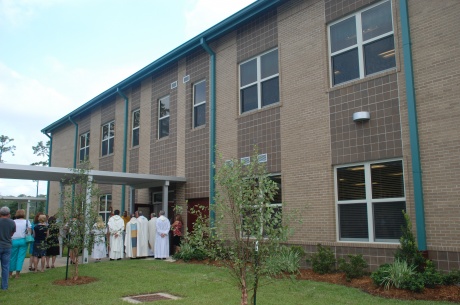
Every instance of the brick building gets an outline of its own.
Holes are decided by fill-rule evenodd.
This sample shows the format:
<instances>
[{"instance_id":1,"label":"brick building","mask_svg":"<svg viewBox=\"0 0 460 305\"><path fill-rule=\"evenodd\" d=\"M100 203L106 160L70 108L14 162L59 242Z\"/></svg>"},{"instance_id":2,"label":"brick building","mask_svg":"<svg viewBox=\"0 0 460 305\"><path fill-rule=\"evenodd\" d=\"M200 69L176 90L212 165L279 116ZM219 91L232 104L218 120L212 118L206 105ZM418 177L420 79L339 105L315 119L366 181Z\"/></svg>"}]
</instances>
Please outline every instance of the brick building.
<instances>
[{"instance_id":1,"label":"brick building","mask_svg":"<svg viewBox=\"0 0 460 305\"><path fill-rule=\"evenodd\" d=\"M460 27L460 1L404 0L259 0L175 49L42 130L52 138L52 166L70 167L87 158L97 170L185 177L187 183L170 183L167 188L169 207L177 204L186 209L197 204L208 204L214 190L211 165L215 158L212 148L216 145L224 158L248 158L255 144L259 149L261 162L266 162L269 171L281 187L282 201L288 204L286 209L296 209L303 223L297 227L289 243L305 246L306 252L313 252L317 243L332 247L339 258L347 254L363 254L373 268L393 259L403 221L401 210L406 210L411 217L419 245L442 270L459 269L460 259L460 160L460 104L460 40L455 30ZM108 213L109 209L159 211L165 187L136 189L115 185L99 185L103 193L101 213ZM60 187L58 183L51 182L49 212L57 210ZM185 217L188 225L194 220Z\"/></svg>"}]
</instances>

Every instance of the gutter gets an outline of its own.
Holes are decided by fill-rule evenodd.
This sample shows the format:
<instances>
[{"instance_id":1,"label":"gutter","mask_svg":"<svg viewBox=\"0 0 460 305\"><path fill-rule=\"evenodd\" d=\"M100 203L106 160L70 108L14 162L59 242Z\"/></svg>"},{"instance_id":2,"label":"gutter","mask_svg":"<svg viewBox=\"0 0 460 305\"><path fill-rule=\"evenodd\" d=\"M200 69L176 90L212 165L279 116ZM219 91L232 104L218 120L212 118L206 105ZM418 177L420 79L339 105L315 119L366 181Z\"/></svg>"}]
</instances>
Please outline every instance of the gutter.
<instances>
[{"instance_id":1,"label":"gutter","mask_svg":"<svg viewBox=\"0 0 460 305\"><path fill-rule=\"evenodd\" d=\"M411 44L408 5L407 0L400 0L400 6L402 37L404 60L404 66L406 86L406 94L408 110L409 131L410 139L413 178L415 209L417 238L418 248L421 251L427 251L425 224L424 200L423 195L422 172L421 168L420 153L417 118L416 101L413 72Z\"/></svg>"},{"instance_id":2,"label":"gutter","mask_svg":"<svg viewBox=\"0 0 460 305\"><path fill-rule=\"evenodd\" d=\"M209 47L204 38L201 38L200 43L203 48L210 56L210 109L209 113L210 119L209 118L210 130L209 148L210 162L209 166L210 176L209 174L210 192L209 200L210 208L210 224L211 228L214 227L215 217L214 201L215 193L215 152L216 130L215 126L216 124L216 63L216 57L214 51Z\"/></svg>"},{"instance_id":3,"label":"gutter","mask_svg":"<svg viewBox=\"0 0 460 305\"><path fill-rule=\"evenodd\" d=\"M128 122L129 100L119 88L117 88L117 93L124 99L125 103L125 107L124 126L123 147L123 155L122 168L122 172L126 172L127 154L127 142ZM125 189L125 185L122 185L121 204L121 209L122 213L124 212L125 208L125 195L126 191Z\"/></svg>"},{"instance_id":4,"label":"gutter","mask_svg":"<svg viewBox=\"0 0 460 305\"><path fill-rule=\"evenodd\" d=\"M53 137L47 133L43 133L50 139L50 142L49 153L48 166L51 167L52 157L52 153ZM48 213L49 207L49 203L50 185L50 181L47 181L47 197L45 210L47 215Z\"/></svg>"}]
</instances>

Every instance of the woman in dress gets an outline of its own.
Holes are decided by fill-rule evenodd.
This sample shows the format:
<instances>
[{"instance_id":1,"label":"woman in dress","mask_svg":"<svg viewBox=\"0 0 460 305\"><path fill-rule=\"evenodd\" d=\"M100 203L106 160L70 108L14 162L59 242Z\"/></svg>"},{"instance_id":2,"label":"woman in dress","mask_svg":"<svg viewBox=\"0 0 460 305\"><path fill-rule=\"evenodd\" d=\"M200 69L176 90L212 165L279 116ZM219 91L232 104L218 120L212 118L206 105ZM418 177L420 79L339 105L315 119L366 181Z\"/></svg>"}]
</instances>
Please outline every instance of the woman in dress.
<instances>
[{"instance_id":1,"label":"woman in dress","mask_svg":"<svg viewBox=\"0 0 460 305\"><path fill-rule=\"evenodd\" d=\"M100 262L103 257L104 259L107 255L107 250L106 246L105 237L107 230L104 222L101 216L98 216L97 221L93 226L92 233L94 238L94 242L92 252L92 257L96 262Z\"/></svg>"},{"instance_id":2,"label":"woman in dress","mask_svg":"<svg viewBox=\"0 0 460 305\"><path fill-rule=\"evenodd\" d=\"M180 214L179 214L177 215L176 215L174 223L172 225L171 229L173 232L173 244L175 249L175 253L178 253L180 250L181 241L182 233L182 229L183 223L182 218Z\"/></svg>"},{"instance_id":3,"label":"woman in dress","mask_svg":"<svg viewBox=\"0 0 460 305\"><path fill-rule=\"evenodd\" d=\"M56 218L55 216L51 216L48 220L49 230L48 236L46 239L46 243L47 247L46 252L46 269L50 268L50 257L51 259L51 268L55 268L55 264L56 258L60 253L59 238L60 230L56 222Z\"/></svg>"},{"instance_id":4,"label":"woman in dress","mask_svg":"<svg viewBox=\"0 0 460 305\"><path fill-rule=\"evenodd\" d=\"M46 247L46 239L48 235L48 226L46 223L47 219L46 215L43 214L38 217L38 223L34 227L34 238L35 238L33 250L34 260L34 268L36 273L38 270L38 261L40 258L41 264L41 272L44 272L45 265Z\"/></svg>"},{"instance_id":5,"label":"woman in dress","mask_svg":"<svg viewBox=\"0 0 460 305\"><path fill-rule=\"evenodd\" d=\"M35 269L33 267L34 260L33 251L34 247L34 243L30 243L29 250L30 257L29 260L29 271L35 271ZM37 224L38 224L38 217L44 213L38 212L35 216L33 222L30 223L30 227L32 234L34 231L34 225Z\"/></svg>"},{"instance_id":6,"label":"woman in dress","mask_svg":"<svg viewBox=\"0 0 460 305\"><path fill-rule=\"evenodd\" d=\"M12 277L14 271L16 271L15 278L19 278L20 274L26 254L27 250L27 245L25 237L27 233L31 233L31 229L30 222L24 219L25 217L25 213L24 209L18 209L15 215L16 232L12 235L12 247L11 251L9 273L10 277Z\"/></svg>"}]
</instances>

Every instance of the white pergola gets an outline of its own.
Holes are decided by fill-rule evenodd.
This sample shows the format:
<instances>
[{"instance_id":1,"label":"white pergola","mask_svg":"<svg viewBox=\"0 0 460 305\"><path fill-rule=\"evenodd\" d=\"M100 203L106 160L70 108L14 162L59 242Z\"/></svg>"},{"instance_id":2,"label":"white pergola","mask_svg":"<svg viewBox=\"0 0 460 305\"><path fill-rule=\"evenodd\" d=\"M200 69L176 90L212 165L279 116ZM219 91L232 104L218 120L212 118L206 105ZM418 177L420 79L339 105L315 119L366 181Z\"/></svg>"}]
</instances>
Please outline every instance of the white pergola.
<instances>
[{"instance_id":1,"label":"white pergola","mask_svg":"<svg viewBox=\"0 0 460 305\"><path fill-rule=\"evenodd\" d=\"M163 187L162 209L167 213L168 209L168 190L170 182L186 183L185 177L167 176L144 174L88 170L89 181L92 183L118 185L126 185L133 189L140 189L154 187ZM26 180L57 181L61 183L62 188L62 182L71 178L77 174L72 169L56 167L47 167L11 164L0 163L0 179L17 179ZM47 198L15 197L2 197L5 198L12 198L17 201L22 198L26 200L35 201L31 199L40 199L41 202ZM83 262L86 264L88 256L86 248L83 255ZM130 195L130 211L133 208ZM88 203L91 198L87 198Z\"/></svg>"}]
</instances>

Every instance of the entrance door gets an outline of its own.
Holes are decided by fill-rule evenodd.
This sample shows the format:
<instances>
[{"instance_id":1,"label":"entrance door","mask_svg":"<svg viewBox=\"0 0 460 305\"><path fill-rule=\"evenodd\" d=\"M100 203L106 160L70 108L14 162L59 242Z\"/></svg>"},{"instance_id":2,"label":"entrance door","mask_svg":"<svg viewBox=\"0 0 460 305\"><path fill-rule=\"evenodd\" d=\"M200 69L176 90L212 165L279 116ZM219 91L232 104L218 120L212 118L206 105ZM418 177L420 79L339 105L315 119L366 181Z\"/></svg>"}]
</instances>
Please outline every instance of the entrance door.
<instances>
[{"instance_id":1,"label":"entrance door","mask_svg":"<svg viewBox=\"0 0 460 305\"><path fill-rule=\"evenodd\" d=\"M191 210L197 210L201 211L201 214L207 218L209 217L209 198L201 198L197 199L190 199L188 200L187 209L187 230L189 233L193 232L193 225L196 221L198 217L198 215L194 213L191 213Z\"/></svg>"}]
</instances>

